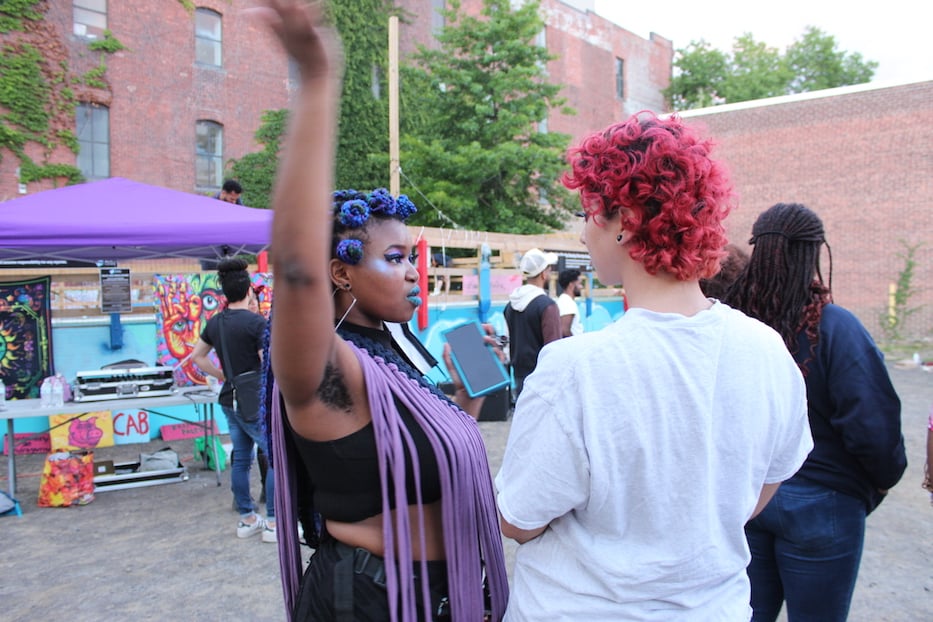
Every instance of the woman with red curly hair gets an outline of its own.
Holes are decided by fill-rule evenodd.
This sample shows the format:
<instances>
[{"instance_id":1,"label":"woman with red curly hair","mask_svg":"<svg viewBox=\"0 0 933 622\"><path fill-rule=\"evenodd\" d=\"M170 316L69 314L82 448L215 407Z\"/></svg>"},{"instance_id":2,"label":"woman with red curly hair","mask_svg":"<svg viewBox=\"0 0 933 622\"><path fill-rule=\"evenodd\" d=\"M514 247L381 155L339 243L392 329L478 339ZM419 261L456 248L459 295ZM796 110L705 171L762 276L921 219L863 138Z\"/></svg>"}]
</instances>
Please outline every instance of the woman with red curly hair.
<instances>
[{"instance_id":1,"label":"woman with red curly hair","mask_svg":"<svg viewBox=\"0 0 933 622\"><path fill-rule=\"evenodd\" d=\"M794 474L811 448L803 379L777 332L703 294L698 281L717 272L726 241L722 220L729 213L732 191L725 167L711 158L711 144L675 117L662 119L645 112L587 138L569 154L572 170L564 177L567 187L579 190L586 219L582 236L603 285L624 285L631 308L606 329L546 345L518 401L503 463L496 479L503 534L519 541L506 620L748 620L750 589L745 569L750 558L743 527L766 503L781 482Z\"/></svg>"}]
</instances>

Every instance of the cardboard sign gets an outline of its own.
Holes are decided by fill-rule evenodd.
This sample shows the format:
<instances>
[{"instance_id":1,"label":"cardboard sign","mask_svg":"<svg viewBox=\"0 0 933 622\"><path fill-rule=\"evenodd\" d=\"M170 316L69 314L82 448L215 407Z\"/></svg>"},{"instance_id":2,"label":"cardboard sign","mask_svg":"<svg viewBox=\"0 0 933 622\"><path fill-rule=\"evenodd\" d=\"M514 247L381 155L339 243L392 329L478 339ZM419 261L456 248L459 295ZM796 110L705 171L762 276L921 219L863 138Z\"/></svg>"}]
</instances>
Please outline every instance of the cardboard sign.
<instances>
[{"instance_id":1,"label":"cardboard sign","mask_svg":"<svg viewBox=\"0 0 933 622\"><path fill-rule=\"evenodd\" d=\"M50 436L48 432L38 434L26 433L14 433L15 451L15 455L36 454L45 454L50 453L51 447ZM5 435L3 450L5 455L9 455L9 435Z\"/></svg>"},{"instance_id":2,"label":"cardboard sign","mask_svg":"<svg viewBox=\"0 0 933 622\"><path fill-rule=\"evenodd\" d=\"M114 438L113 423L110 411L87 412L78 416L67 414L52 415L49 417L51 446L54 450L68 450L89 449L114 445Z\"/></svg>"},{"instance_id":3,"label":"cardboard sign","mask_svg":"<svg viewBox=\"0 0 933 622\"><path fill-rule=\"evenodd\" d=\"M148 443L150 440L150 432L149 413L144 410L133 409L117 411L113 413L113 432L115 443L119 445L135 443Z\"/></svg>"},{"instance_id":4,"label":"cardboard sign","mask_svg":"<svg viewBox=\"0 0 933 622\"><path fill-rule=\"evenodd\" d=\"M201 425L194 423L180 423L178 424L164 425L160 427L160 433L163 440L170 441L202 437L205 433L205 424ZM212 434L217 435L218 431L215 422Z\"/></svg>"}]
</instances>

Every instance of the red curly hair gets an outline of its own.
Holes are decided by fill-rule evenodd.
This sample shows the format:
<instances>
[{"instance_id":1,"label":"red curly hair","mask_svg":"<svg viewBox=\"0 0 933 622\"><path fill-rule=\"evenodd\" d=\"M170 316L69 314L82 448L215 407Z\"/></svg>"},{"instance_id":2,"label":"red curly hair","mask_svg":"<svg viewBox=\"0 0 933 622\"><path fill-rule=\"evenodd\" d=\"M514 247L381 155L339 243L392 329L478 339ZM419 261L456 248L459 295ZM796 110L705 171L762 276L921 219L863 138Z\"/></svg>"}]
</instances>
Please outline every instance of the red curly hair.
<instances>
[{"instance_id":1,"label":"red curly hair","mask_svg":"<svg viewBox=\"0 0 933 622\"><path fill-rule=\"evenodd\" d=\"M599 215L608 219L622 208L631 209L631 217L623 217L622 227L633 234L629 247L630 256L643 265L649 274L668 273L683 281L698 278L709 278L717 272L727 242L723 221L732 208L733 188L725 165L710 158L713 142L699 137L676 116L660 119L652 112L640 112L584 139L579 147L570 149L567 156L572 168L561 180L567 188L579 190L583 208L588 217Z\"/></svg>"}]
</instances>

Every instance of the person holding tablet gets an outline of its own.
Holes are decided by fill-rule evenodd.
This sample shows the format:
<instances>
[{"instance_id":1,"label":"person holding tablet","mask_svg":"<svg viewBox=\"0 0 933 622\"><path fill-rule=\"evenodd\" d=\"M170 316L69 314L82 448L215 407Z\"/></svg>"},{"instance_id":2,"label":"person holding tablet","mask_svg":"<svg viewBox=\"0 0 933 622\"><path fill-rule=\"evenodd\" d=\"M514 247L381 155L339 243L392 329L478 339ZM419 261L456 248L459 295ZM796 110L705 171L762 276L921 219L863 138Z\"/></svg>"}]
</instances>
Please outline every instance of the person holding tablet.
<instances>
[{"instance_id":1,"label":"person holding tablet","mask_svg":"<svg viewBox=\"0 0 933 622\"><path fill-rule=\"evenodd\" d=\"M501 619L509 591L486 451L475 420L483 401L470 399L452 371L458 389L453 402L424 378L394 346L385 322L407 323L421 302L417 270L412 263L413 241L404 221L417 209L405 195L395 197L385 190L331 192L342 64L334 33L321 25L323 5L302 0L266 0L260 14L297 65L301 77L274 191L272 241L276 277L270 351L274 381L271 418L281 572L289 620L466 620ZM298 551L296 513L311 506L324 520L319 543L299 584L301 557Z\"/></svg>"}]
</instances>

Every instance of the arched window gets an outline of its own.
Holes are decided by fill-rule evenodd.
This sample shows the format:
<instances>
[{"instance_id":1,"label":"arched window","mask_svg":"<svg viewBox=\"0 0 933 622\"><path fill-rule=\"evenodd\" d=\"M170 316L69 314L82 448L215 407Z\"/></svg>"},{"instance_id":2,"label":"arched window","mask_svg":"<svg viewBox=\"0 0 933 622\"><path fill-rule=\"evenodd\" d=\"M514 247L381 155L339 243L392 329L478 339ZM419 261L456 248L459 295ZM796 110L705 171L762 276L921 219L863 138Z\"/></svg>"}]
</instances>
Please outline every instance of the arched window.
<instances>
[{"instance_id":1,"label":"arched window","mask_svg":"<svg viewBox=\"0 0 933 622\"><path fill-rule=\"evenodd\" d=\"M79 146L79 151L77 157L77 166L87 180L102 179L110 177L109 108L91 103L79 103L76 108L76 134Z\"/></svg>"},{"instance_id":2,"label":"arched window","mask_svg":"<svg viewBox=\"0 0 933 622\"><path fill-rule=\"evenodd\" d=\"M195 27L196 61L199 64L220 67L222 66L222 28L221 15L213 10L198 7L195 14Z\"/></svg>"},{"instance_id":3,"label":"arched window","mask_svg":"<svg viewBox=\"0 0 933 622\"><path fill-rule=\"evenodd\" d=\"M199 120L196 124L196 184L199 190L219 190L222 184L223 164L223 126L215 122L206 120Z\"/></svg>"}]
</instances>

